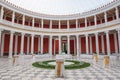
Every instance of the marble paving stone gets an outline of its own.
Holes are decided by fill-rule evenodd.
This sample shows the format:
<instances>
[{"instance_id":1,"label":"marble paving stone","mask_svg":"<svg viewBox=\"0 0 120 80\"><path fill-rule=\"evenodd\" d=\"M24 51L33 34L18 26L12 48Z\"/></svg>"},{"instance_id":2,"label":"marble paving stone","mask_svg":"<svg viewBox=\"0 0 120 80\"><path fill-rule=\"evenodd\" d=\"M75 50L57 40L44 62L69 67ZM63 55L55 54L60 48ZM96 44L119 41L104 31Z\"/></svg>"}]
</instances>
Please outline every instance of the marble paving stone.
<instances>
[{"instance_id":1,"label":"marble paving stone","mask_svg":"<svg viewBox=\"0 0 120 80\"><path fill-rule=\"evenodd\" d=\"M93 60L91 59L80 59L81 61L85 61L91 63L91 66L87 68L82 69L70 70L65 70L65 77L61 78L56 78L55 74L55 70L45 69L40 68L36 68L32 66L33 61L32 58L26 58L22 60L18 59L14 66L12 63L12 59L4 58L0 58L0 80L120 80L120 60L113 60L110 65L110 67L106 68L103 67L103 61L102 59L97 62L98 63L93 62ZM40 59L38 58L34 60L39 61L49 60L48 58L44 58Z\"/></svg>"}]
</instances>

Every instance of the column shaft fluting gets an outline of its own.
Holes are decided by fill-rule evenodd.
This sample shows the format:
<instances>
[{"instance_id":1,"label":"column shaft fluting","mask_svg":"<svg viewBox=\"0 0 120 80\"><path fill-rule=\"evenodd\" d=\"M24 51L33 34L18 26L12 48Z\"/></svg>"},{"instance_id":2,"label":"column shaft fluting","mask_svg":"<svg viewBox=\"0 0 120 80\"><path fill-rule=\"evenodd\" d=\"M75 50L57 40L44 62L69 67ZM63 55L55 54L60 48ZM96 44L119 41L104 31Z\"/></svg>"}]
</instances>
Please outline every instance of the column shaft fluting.
<instances>
[{"instance_id":1,"label":"column shaft fluting","mask_svg":"<svg viewBox=\"0 0 120 80\"><path fill-rule=\"evenodd\" d=\"M68 47L67 51L68 49L67 54L70 54L70 36L68 34L67 38L67 42L68 46L67 49Z\"/></svg>"},{"instance_id":2,"label":"column shaft fluting","mask_svg":"<svg viewBox=\"0 0 120 80\"><path fill-rule=\"evenodd\" d=\"M84 35L86 36L86 54L90 53L89 52L88 47L88 34Z\"/></svg>"},{"instance_id":3,"label":"column shaft fluting","mask_svg":"<svg viewBox=\"0 0 120 80\"><path fill-rule=\"evenodd\" d=\"M31 34L31 54L34 54L34 34Z\"/></svg>"},{"instance_id":4,"label":"column shaft fluting","mask_svg":"<svg viewBox=\"0 0 120 80\"><path fill-rule=\"evenodd\" d=\"M110 43L109 36L109 32L107 30L106 34L106 38L107 48L107 53L110 57Z\"/></svg>"},{"instance_id":5,"label":"column shaft fluting","mask_svg":"<svg viewBox=\"0 0 120 80\"><path fill-rule=\"evenodd\" d=\"M43 35L41 35L41 54L43 54Z\"/></svg>"},{"instance_id":6,"label":"column shaft fluting","mask_svg":"<svg viewBox=\"0 0 120 80\"><path fill-rule=\"evenodd\" d=\"M16 35L15 38L15 52L14 50L15 55L17 55L17 51L18 45L18 35Z\"/></svg>"},{"instance_id":7,"label":"column shaft fluting","mask_svg":"<svg viewBox=\"0 0 120 80\"><path fill-rule=\"evenodd\" d=\"M13 47L13 38L14 32L12 32L10 33L10 37L9 50L9 58L12 58L12 55L13 51L12 53Z\"/></svg>"}]
</instances>

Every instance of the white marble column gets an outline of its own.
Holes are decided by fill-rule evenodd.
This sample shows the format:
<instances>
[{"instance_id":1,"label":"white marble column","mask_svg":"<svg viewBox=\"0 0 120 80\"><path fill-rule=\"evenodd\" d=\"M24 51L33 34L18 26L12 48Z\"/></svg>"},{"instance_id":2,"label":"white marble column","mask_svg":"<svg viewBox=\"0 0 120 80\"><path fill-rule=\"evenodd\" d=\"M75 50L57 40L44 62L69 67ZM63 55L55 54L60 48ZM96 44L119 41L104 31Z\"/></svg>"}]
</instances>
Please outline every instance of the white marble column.
<instances>
[{"instance_id":1,"label":"white marble column","mask_svg":"<svg viewBox=\"0 0 120 80\"><path fill-rule=\"evenodd\" d=\"M9 48L9 58L12 58L13 48L13 40L14 32L11 31L10 35L10 39Z\"/></svg>"},{"instance_id":2,"label":"white marble column","mask_svg":"<svg viewBox=\"0 0 120 80\"><path fill-rule=\"evenodd\" d=\"M29 54L30 42L30 36L27 36L27 54Z\"/></svg>"},{"instance_id":3,"label":"white marble column","mask_svg":"<svg viewBox=\"0 0 120 80\"><path fill-rule=\"evenodd\" d=\"M102 46L101 44L102 48L102 53L105 54L104 45L104 35L101 35L101 42Z\"/></svg>"},{"instance_id":4,"label":"white marble column","mask_svg":"<svg viewBox=\"0 0 120 80\"><path fill-rule=\"evenodd\" d=\"M116 19L119 19L119 14L118 7L115 8L116 10L115 14L116 12Z\"/></svg>"},{"instance_id":5,"label":"white marble column","mask_svg":"<svg viewBox=\"0 0 120 80\"><path fill-rule=\"evenodd\" d=\"M55 44L56 46L55 42L55 38L54 40L54 56L56 51Z\"/></svg>"},{"instance_id":6,"label":"white marble column","mask_svg":"<svg viewBox=\"0 0 120 80\"><path fill-rule=\"evenodd\" d=\"M32 22L32 27L34 27L35 19L33 17Z\"/></svg>"},{"instance_id":7,"label":"white marble column","mask_svg":"<svg viewBox=\"0 0 120 80\"><path fill-rule=\"evenodd\" d=\"M17 51L18 45L18 35L16 33L15 38L15 52L14 50L15 55L17 55Z\"/></svg>"},{"instance_id":8,"label":"white marble column","mask_svg":"<svg viewBox=\"0 0 120 80\"><path fill-rule=\"evenodd\" d=\"M52 29L52 20L50 20L50 29Z\"/></svg>"},{"instance_id":9,"label":"white marble column","mask_svg":"<svg viewBox=\"0 0 120 80\"><path fill-rule=\"evenodd\" d=\"M2 41L1 39L2 39L1 35L2 37L2 30L0 30L0 51L1 51L1 47Z\"/></svg>"},{"instance_id":10,"label":"white marble column","mask_svg":"<svg viewBox=\"0 0 120 80\"><path fill-rule=\"evenodd\" d=\"M107 21L107 13L105 11L104 14L105 24Z\"/></svg>"},{"instance_id":11,"label":"white marble column","mask_svg":"<svg viewBox=\"0 0 120 80\"><path fill-rule=\"evenodd\" d=\"M42 18L41 20L41 28L43 28L44 24L44 22Z\"/></svg>"},{"instance_id":12,"label":"white marble column","mask_svg":"<svg viewBox=\"0 0 120 80\"><path fill-rule=\"evenodd\" d=\"M67 29L71 28L70 27L70 24L68 19L67 21Z\"/></svg>"},{"instance_id":13,"label":"white marble column","mask_svg":"<svg viewBox=\"0 0 120 80\"><path fill-rule=\"evenodd\" d=\"M31 54L34 54L34 34L31 34Z\"/></svg>"},{"instance_id":14,"label":"white marble column","mask_svg":"<svg viewBox=\"0 0 120 80\"><path fill-rule=\"evenodd\" d=\"M61 54L61 36L59 36L59 54Z\"/></svg>"},{"instance_id":15,"label":"white marble column","mask_svg":"<svg viewBox=\"0 0 120 80\"><path fill-rule=\"evenodd\" d=\"M49 54L51 58L52 56L52 35L50 35L49 38Z\"/></svg>"},{"instance_id":16,"label":"white marble column","mask_svg":"<svg viewBox=\"0 0 120 80\"><path fill-rule=\"evenodd\" d=\"M68 46L67 49L68 47L67 51L68 49L67 54L70 54L70 37L71 36L67 35L67 42Z\"/></svg>"},{"instance_id":17,"label":"white marble column","mask_svg":"<svg viewBox=\"0 0 120 80\"><path fill-rule=\"evenodd\" d=\"M81 22L79 22L79 28L82 27L80 26Z\"/></svg>"},{"instance_id":18,"label":"white marble column","mask_svg":"<svg viewBox=\"0 0 120 80\"><path fill-rule=\"evenodd\" d=\"M24 26L25 24L25 15L23 15L22 25Z\"/></svg>"},{"instance_id":19,"label":"white marble column","mask_svg":"<svg viewBox=\"0 0 120 80\"><path fill-rule=\"evenodd\" d=\"M97 24L97 17L98 16L94 15L94 19L95 27Z\"/></svg>"},{"instance_id":20,"label":"white marble column","mask_svg":"<svg viewBox=\"0 0 120 80\"><path fill-rule=\"evenodd\" d=\"M85 16L85 27L87 27L87 18Z\"/></svg>"},{"instance_id":21,"label":"white marble column","mask_svg":"<svg viewBox=\"0 0 120 80\"><path fill-rule=\"evenodd\" d=\"M15 12L13 10L12 17L12 24L14 24L15 16Z\"/></svg>"},{"instance_id":22,"label":"white marble column","mask_svg":"<svg viewBox=\"0 0 120 80\"><path fill-rule=\"evenodd\" d=\"M118 45L117 40L117 35L118 34L114 33L114 40L115 52L116 53L118 54L118 46L117 43Z\"/></svg>"},{"instance_id":23,"label":"white marble column","mask_svg":"<svg viewBox=\"0 0 120 80\"><path fill-rule=\"evenodd\" d=\"M92 49L92 36L88 37L90 38L90 53L93 54Z\"/></svg>"},{"instance_id":24,"label":"white marble column","mask_svg":"<svg viewBox=\"0 0 120 80\"><path fill-rule=\"evenodd\" d=\"M41 36L41 54L43 54L43 40L44 36L42 34Z\"/></svg>"},{"instance_id":25,"label":"white marble column","mask_svg":"<svg viewBox=\"0 0 120 80\"><path fill-rule=\"evenodd\" d=\"M76 35L76 40L77 44L76 42L77 46L77 57L81 56L80 55L79 50L79 35Z\"/></svg>"},{"instance_id":26,"label":"white marble column","mask_svg":"<svg viewBox=\"0 0 120 80\"><path fill-rule=\"evenodd\" d=\"M78 19L76 19L76 29L78 29L79 28L78 23Z\"/></svg>"},{"instance_id":27,"label":"white marble column","mask_svg":"<svg viewBox=\"0 0 120 80\"><path fill-rule=\"evenodd\" d=\"M3 56L4 52L4 47L5 35L6 34L2 33L2 37L1 46L1 56Z\"/></svg>"},{"instance_id":28,"label":"white marble column","mask_svg":"<svg viewBox=\"0 0 120 80\"><path fill-rule=\"evenodd\" d=\"M119 55L120 53L120 30L116 30L118 31L118 39L119 51Z\"/></svg>"},{"instance_id":29,"label":"white marble column","mask_svg":"<svg viewBox=\"0 0 120 80\"><path fill-rule=\"evenodd\" d=\"M1 10L0 17L1 21L3 19L4 11L3 5L2 7L1 5Z\"/></svg>"},{"instance_id":30,"label":"white marble column","mask_svg":"<svg viewBox=\"0 0 120 80\"><path fill-rule=\"evenodd\" d=\"M61 24L59 19L59 25L58 26L60 30L61 28Z\"/></svg>"},{"instance_id":31,"label":"white marble column","mask_svg":"<svg viewBox=\"0 0 120 80\"><path fill-rule=\"evenodd\" d=\"M95 33L96 45L96 52L99 56L99 44L98 37L98 33Z\"/></svg>"},{"instance_id":32,"label":"white marble column","mask_svg":"<svg viewBox=\"0 0 120 80\"><path fill-rule=\"evenodd\" d=\"M106 31L106 37L107 49L107 53L109 57L110 55L110 44L109 35L109 31Z\"/></svg>"},{"instance_id":33,"label":"white marble column","mask_svg":"<svg viewBox=\"0 0 120 80\"><path fill-rule=\"evenodd\" d=\"M21 43L20 54L24 54L24 37L25 33L21 33Z\"/></svg>"},{"instance_id":34,"label":"white marble column","mask_svg":"<svg viewBox=\"0 0 120 80\"><path fill-rule=\"evenodd\" d=\"M40 37L39 35L38 40L38 52L42 51L40 50L41 48L40 47L41 43L40 40L41 42Z\"/></svg>"},{"instance_id":35,"label":"white marble column","mask_svg":"<svg viewBox=\"0 0 120 80\"><path fill-rule=\"evenodd\" d=\"M88 34L85 34L86 40L86 54L90 53L89 52L88 45Z\"/></svg>"},{"instance_id":36,"label":"white marble column","mask_svg":"<svg viewBox=\"0 0 120 80\"><path fill-rule=\"evenodd\" d=\"M89 26L91 26L91 21L89 21Z\"/></svg>"}]
</instances>

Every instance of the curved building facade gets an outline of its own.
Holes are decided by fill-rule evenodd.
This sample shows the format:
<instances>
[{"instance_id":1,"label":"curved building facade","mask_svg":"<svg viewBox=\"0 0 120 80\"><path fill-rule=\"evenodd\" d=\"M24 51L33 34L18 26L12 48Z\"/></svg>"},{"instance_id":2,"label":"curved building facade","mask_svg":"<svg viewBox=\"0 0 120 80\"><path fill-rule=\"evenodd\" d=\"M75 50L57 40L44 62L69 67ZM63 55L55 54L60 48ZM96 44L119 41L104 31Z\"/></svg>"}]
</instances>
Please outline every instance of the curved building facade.
<instances>
[{"instance_id":1,"label":"curved building facade","mask_svg":"<svg viewBox=\"0 0 120 80\"><path fill-rule=\"evenodd\" d=\"M91 54L96 53L100 55L107 54L107 55L111 55L115 53L120 53L120 1L118 0L114 0L114 1L103 6L95 9L91 11L85 12L81 14L63 15L50 15L37 13L30 11L27 10L12 4L4 0L0 0L0 40L1 56L6 56L7 54L9 58L12 58L13 53L14 54L30 54L39 53L43 54L48 52L50 56L57 54L60 54L65 51L68 54L73 54L79 56L82 54Z\"/></svg>"}]
</instances>

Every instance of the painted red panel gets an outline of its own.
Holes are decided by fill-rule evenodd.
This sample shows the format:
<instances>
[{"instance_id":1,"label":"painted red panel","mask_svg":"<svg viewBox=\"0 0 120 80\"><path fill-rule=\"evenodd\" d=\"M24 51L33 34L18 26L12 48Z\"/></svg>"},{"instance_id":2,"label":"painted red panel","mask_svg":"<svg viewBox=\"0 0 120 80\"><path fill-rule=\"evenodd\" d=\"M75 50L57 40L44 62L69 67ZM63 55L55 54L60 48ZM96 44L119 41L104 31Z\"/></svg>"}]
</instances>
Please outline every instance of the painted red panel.
<instances>
[{"instance_id":1,"label":"painted red panel","mask_svg":"<svg viewBox=\"0 0 120 80\"><path fill-rule=\"evenodd\" d=\"M52 25L53 30L54 29L58 29L59 28L58 25Z\"/></svg>"},{"instance_id":2,"label":"painted red panel","mask_svg":"<svg viewBox=\"0 0 120 80\"><path fill-rule=\"evenodd\" d=\"M49 39L48 38L44 38L43 41L43 52L45 53L49 51L48 47L49 49L49 41L48 43Z\"/></svg>"},{"instance_id":3,"label":"painted red panel","mask_svg":"<svg viewBox=\"0 0 120 80\"><path fill-rule=\"evenodd\" d=\"M115 52L115 48L114 39L114 35L112 34L109 35L110 43L110 52L113 53Z\"/></svg>"},{"instance_id":4,"label":"painted red panel","mask_svg":"<svg viewBox=\"0 0 120 80\"><path fill-rule=\"evenodd\" d=\"M81 27L85 27L85 23L81 23L80 26Z\"/></svg>"},{"instance_id":5,"label":"painted red panel","mask_svg":"<svg viewBox=\"0 0 120 80\"><path fill-rule=\"evenodd\" d=\"M34 37L34 52L37 53L38 51L38 37Z\"/></svg>"},{"instance_id":6,"label":"painted red panel","mask_svg":"<svg viewBox=\"0 0 120 80\"><path fill-rule=\"evenodd\" d=\"M71 26L70 24L70 28L76 28L76 24L72 24Z\"/></svg>"},{"instance_id":7,"label":"painted red panel","mask_svg":"<svg viewBox=\"0 0 120 80\"><path fill-rule=\"evenodd\" d=\"M44 24L43 27L45 28L49 28L49 25Z\"/></svg>"},{"instance_id":8,"label":"painted red panel","mask_svg":"<svg viewBox=\"0 0 120 80\"><path fill-rule=\"evenodd\" d=\"M25 35L24 40L24 50L23 48L25 54L26 52L27 54L27 37Z\"/></svg>"},{"instance_id":9,"label":"painted red panel","mask_svg":"<svg viewBox=\"0 0 120 80\"><path fill-rule=\"evenodd\" d=\"M15 50L15 36L14 34L13 41L13 54Z\"/></svg>"},{"instance_id":10,"label":"painted red panel","mask_svg":"<svg viewBox=\"0 0 120 80\"><path fill-rule=\"evenodd\" d=\"M108 18L107 19L108 22L113 20L113 17L110 17Z\"/></svg>"},{"instance_id":11,"label":"painted red panel","mask_svg":"<svg viewBox=\"0 0 120 80\"><path fill-rule=\"evenodd\" d=\"M12 18L10 17L6 17L6 20L11 21L12 21Z\"/></svg>"},{"instance_id":12,"label":"painted red panel","mask_svg":"<svg viewBox=\"0 0 120 80\"><path fill-rule=\"evenodd\" d=\"M81 37L81 52L84 53L86 52L86 44L85 37Z\"/></svg>"},{"instance_id":13,"label":"painted red panel","mask_svg":"<svg viewBox=\"0 0 120 80\"><path fill-rule=\"evenodd\" d=\"M98 37L99 47L99 53L102 53L102 45L101 40L101 36Z\"/></svg>"},{"instance_id":14,"label":"painted red panel","mask_svg":"<svg viewBox=\"0 0 120 80\"><path fill-rule=\"evenodd\" d=\"M4 53L9 53L9 48L10 36L9 34L5 34L4 45Z\"/></svg>"},{"instance_id":15,"label":"painted red panel","mask_svg":"<svg viewBox=\"0 0 120 80\"><path fill-rule=\"evenodd\" d=\"M70 40L70 53L73 54L74 54L74 40Z\"/></svg>"},{"instance_id":16,"label":"painted red panel","mask_svg":"<svg viewBox=\"0 0 120 80\"><path fill-rule=\"evenodd\" d=\"M107 52L107 48L106 39L106 35L104 35L104 48L106 54Z\"/></svg>"},{"instance_id":17,"label":"painted red panel","mask_svg":"<svg viewBox=\"0 0 120 80\"><path fill-rule=\"evenodd\" d=\"M96 51L96 45L95 36L93 36L92 39L92 52L95 53Z\"/></svg>"},{"instance_id":18,"label":"painted red panel","mask_svg":"<svg viewBox=\"0 0 120 80\"><path fill-rule=\"evenodd\" d=\"M55 52L58 53L59 53L59 40L55 40Z\"/></svg>"},{"instance_id":19,"label":"painted red panel","mask_svg":"<svg viewBox=\"0 0 120 80\"><path fill-rule=\"evenodd\" d=\"M67 29L67 25L61 25L61 29Z\"/></svg>"},{"instance_id":20,"label":"painted red panel","mask_svg":"<svg viewBox=\"0 0 120 80\"><path fill-rule=\"evenodd\" d=\"M18 36L18 51L17 49L18 53L20 53L21 41L21 36Z\"/></svg>"}]
</instances>

